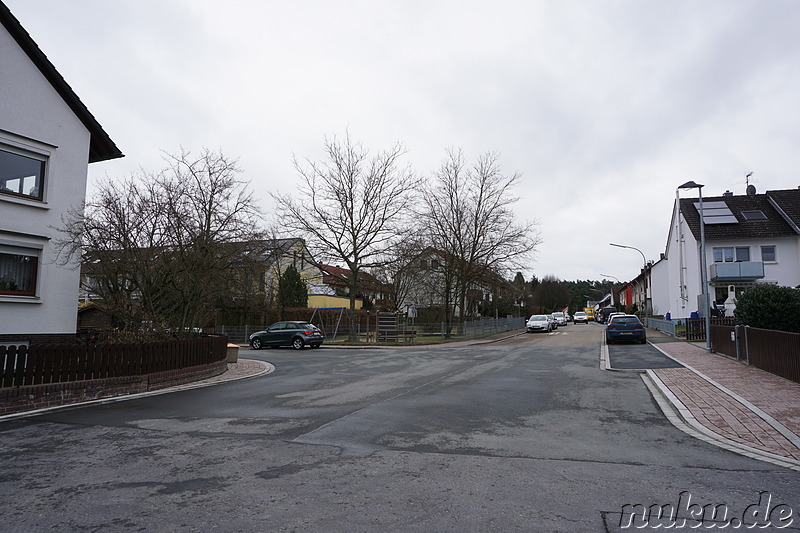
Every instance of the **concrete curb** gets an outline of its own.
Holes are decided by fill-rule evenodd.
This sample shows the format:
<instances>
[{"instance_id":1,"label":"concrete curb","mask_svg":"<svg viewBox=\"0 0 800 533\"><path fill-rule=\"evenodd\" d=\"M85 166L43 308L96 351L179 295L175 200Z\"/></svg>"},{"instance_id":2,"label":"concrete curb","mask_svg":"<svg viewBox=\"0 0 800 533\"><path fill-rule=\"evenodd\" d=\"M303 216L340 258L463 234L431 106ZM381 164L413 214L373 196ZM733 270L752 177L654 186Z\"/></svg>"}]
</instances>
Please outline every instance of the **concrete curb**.
<instances>
[{"instance_id":1,"label":"concrete curb","mask_svg":"<svg viewBox=\"0 0 800 533\"><path fill-rule=\"evenodd\" d=\"M262 376L274 372L275 368L271 363L250 359L244 360L262 365L262 369L256 373L224 378L225 373L213 378L157 390L134 394L117 396L86 401L5 415L0 416L0 422L34 416L63 410L92 405L99 405L119 402L146 397L206 387L219 384Z\"/></svg>"}]
</instances>

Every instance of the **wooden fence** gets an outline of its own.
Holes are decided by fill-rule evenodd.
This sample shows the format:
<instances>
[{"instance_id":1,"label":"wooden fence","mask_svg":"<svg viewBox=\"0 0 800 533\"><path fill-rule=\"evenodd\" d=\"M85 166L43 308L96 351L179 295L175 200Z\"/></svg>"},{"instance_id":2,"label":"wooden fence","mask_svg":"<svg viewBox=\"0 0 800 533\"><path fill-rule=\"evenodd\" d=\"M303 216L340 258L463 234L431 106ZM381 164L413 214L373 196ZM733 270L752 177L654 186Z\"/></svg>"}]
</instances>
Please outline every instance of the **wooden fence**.
<instances>
[{"instance_id":1,"label":"wooden fence","mask_svg":"<svg viewBox=\"0 0 800 533\"><path fill-rule=\"evenodd\" d=\"M45 384L142 375L213 363L226 359L227 337L223 336L208 337L132 344L37 344L29 346L0 346L0 388Z\"/></svg>"},{"instance_id":2,"label":"wooden fence","mask_svg":"<svg viewBox=\"0 0 800 533\"><path fill-rule=\"evenodd\" d=\"M711 325L711 344L714 351L742 360L753 366L793 381L800 383L800 334L773 330L758 329L747 326L733 326Z\"/></svg>"},{"instance_id":3,"label":"wooden fence","mask_svg":"<svg viewBox=\"0 0 800 533\"><path fill-rule=\"evenodd\" d=\"M705 318L691 318L686 320L686 339L689 341L697 341L706 339L705 328ZM711 326L735 326L735 317L711 317L710 322Z\"/></svg>"}]
</instances>

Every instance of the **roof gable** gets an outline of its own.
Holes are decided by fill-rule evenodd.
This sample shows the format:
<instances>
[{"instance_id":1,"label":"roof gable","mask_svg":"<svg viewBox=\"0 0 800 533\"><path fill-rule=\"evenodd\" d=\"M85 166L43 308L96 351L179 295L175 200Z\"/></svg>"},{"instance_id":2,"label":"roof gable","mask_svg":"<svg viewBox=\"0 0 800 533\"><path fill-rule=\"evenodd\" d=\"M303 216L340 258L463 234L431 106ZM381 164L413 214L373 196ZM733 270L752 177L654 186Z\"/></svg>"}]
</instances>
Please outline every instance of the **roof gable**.
<instances>
[{"instance_id":1,"label":"roof gable","mask_svg":"<svg viewBox=\"0 0 800 533\"><path fill-rule=\"evenodd\" d=\"M89 162L90 163L125 157L114 142L64 79L31 37L1 0L0 3L0 22L29 58L90 133Z\"/></svg>"}]
</instances>

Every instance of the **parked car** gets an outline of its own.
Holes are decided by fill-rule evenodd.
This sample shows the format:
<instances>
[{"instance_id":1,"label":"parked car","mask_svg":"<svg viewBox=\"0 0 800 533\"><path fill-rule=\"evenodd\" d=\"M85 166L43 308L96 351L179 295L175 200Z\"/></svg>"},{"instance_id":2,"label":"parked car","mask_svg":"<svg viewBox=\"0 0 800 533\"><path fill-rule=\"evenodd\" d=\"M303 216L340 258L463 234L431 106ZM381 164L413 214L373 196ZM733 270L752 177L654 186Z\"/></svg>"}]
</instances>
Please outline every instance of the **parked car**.
<instances>
[{"instance_id":1,"label":"parked car","mask_svg":"<svg viewBox=\"0 0 800 533\"><path fill-rule=\"evenodd\" d=\"M558 327L558 323L555 318L553 314L549 314L545 316L547 316L551 324L551 329L555 331Z\"/></svg>"},{"instance_id":2,"label":"parked car","mask_svg":"<svg viewBox=\"0 0 800 533\"><path fill-rule=\"evenodd\" d=\"M552 327L551 322L547 315L532 315L528 320L526 324L526 329L528 333L531 333L539 331L549 332L552 331Z\"/></svg>"},{"instance_id":3,"label":"parked car","mask_svg":"<svg viewBox=\"0 0 800 533\"><path fill-rule=\"evenodd\" d=\"M637 341L642 344L646 344L646 331L644 326L637 316L633 315L618 314L611 317L606 327L606 340L607 344L612 344L618 341Z\"/></svg>"},{"instance_id":4,"label":"parked car","mask_svg":"<svg viewBox=\"0 0 800 533\"><path fill-rule=\"evenodd\" d=\"M607 323L609 319L610 320L611 317L619 315L624 315L627 313L621 312L613 312L615 313L610 313L606 319L606 321Z\"/></svg>"},{"instance_id":5,"label":"parked car","mask_svg":"<svg viewBox=\"0 0 800 533\"><path fill-rule=\"evenodd\" d=\"M572 321L576 324L581 323L588 324L588 317L586 313L582 311L576 311Z\"/></svg>"},{"instance_id":6,"label":"parked car","mask_svg":"<svg viewBox=\"0 0 800 533\"><path fill-rule=\"evenodd\" d=\"M286 321L274 323L265 330L254 333L249 337L249 343L252 348L257 350L263 347L269 347L290 346L297 350L299 350L308 345L314 348L319 348L322 344L324 340L324 336L319 328L308 322L302 322Z\"/></svg>"},{"instance_id":7,"label":"parked car","mask_svg":"<svg viewBox=\"0 0 800 533\"><path fill-rule=\"evenodd\" d=\"M611 306L607 306L599 310L597 314L598 322L603 323L607 322L608 318L610 314L618 312L616 308Z\"/></svg>"},{"instance_id":8,"label":"parked car","mask_svg":"<svg viewBox=\"0 0 800 533\"><path fill-rule=\"evenodd\" d=\"M553 316L555 319L558 326L563 326L567 325L567 319L566 315L562 312L555 312L554 311Z\"/></svg>"}]
</instances>

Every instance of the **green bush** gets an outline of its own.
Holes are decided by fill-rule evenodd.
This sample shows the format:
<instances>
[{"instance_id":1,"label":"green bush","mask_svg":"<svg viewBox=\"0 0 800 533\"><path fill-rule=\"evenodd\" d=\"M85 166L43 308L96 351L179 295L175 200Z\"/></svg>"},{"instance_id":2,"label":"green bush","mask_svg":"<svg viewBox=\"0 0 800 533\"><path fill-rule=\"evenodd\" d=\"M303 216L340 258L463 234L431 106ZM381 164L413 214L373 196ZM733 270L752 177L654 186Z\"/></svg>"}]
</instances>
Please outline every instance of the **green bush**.
<instances>
[{"instance_id":1,"label":"green bush","mask_svg":"<svg viewBox=\"0 0 800 533\"><path fill-rule=\"evenodd\" d=\"M734 315L738 322L752 327L800 333L800 290L788 287L783 287L770 284L760 284L748 289L737 298Z\"/></svg>"}]
</instances>

